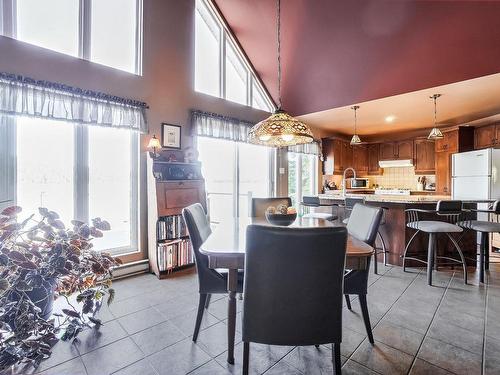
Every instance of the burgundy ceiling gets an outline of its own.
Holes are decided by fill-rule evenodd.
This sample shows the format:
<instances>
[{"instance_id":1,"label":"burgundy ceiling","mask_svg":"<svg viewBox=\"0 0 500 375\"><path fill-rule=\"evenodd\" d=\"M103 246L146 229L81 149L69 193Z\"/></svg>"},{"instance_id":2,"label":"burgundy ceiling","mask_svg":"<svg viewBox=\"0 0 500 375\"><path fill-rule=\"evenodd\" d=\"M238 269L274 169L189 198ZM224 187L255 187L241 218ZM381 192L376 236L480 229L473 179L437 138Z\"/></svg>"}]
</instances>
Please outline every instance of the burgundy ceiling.
<instances>
[{"instance_id":1,"label":"burgundy ceiling","mask_svg":"<svg viewBox=\"0 0 500 375\"><path fill-rule=\"evenodd\" d=\"M282 87L283 107L295 115L305 114L487 75L500 72L500 1L494 1L326 0L282 0ZM273 97L277 99L276 57L275 44L276 0L214 0L218 6Z\"/></svg>"}]
</instances>

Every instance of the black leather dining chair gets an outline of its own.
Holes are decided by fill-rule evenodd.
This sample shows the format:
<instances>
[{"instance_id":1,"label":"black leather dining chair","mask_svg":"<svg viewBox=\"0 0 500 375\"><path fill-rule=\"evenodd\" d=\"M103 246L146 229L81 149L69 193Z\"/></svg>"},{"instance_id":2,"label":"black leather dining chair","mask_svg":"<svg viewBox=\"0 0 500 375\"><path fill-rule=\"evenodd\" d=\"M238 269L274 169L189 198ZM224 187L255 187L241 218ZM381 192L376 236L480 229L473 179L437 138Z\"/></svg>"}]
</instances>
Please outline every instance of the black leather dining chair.
<instances>
[{"instance_id":1,"label":"black leather dining chair","mask_svg":"<svg viewBox=\"0 0 500 375\"><path fill-rule=\"evenodd\" d=\"M285 204L289 208L292 204L291 197L272 197L270 198L252 198L250 216L253 217L265 217L265 213L266 209L270 206L276 207L281 204Z\"/></svg>"},{"instance_id":2,"label":"black leather dining chair","mask_svg":"<svg viewBox=\"0 0 500 375\"><path fill-rule=\"evenodd\" d=\"M303 209L307 209L307 212L302 215L302 217L306 218L325 219L323 220L333 221L338 219L338 216L333 214L333 212L328 213L322 212L315 212L317 211L310 212L309 210L318 208L323 207L328 207L332 209L334 207L338 207L338 204L333 203L331 204L322 204L320 198L317 196L303 196L302 199L301 205Z\"/></svg>"},{"instance_id":3,"label":"black leather dining chair","mask_svg":"<svg viewBox=\"0 0 500 375\"><path fill-rule=\"evenodd\" d=\"M368 206L357 202L353 207L347 225L347 232L353 237L375 248L375 241L383 213L383 209L379 207ZM368 263L365 270L353 270L347 271L344 280L344 289L346 304L349 310L352 309L349 295L353 294L358 296L365 326L370 343L374 343L366 298L368 285L369 265Z\"/></svg>"},{"instance_id":4,"label":"black leather dining chair","mask_svg":"<svg viewBox=\"0 0 500 375\"><path fill-rule=\"evenodd\" d=\"M199 303L193 338L196 343L205 307L207 307L211 294L223 294L227 293L227 273L217 271L208 267L208 257L200 253L199 249L211 233L210 225L205 212L201 204L197 203L187 207L182 210L182 214L188 231L194 254L199 284ZM239 272L238 276L238 292L241 292L243 288L243 274Z\"/></svg>"},{"instance_id":5,"label":"black leather dining chair","mask_svg":"<svg viewBox=\"0 0 500 375\"><path fill-rule=\"evenodd\" d=\"M347 230L343 227L293 228L269 226L250 225L247 230L246 245L244 299L242 338L244 345L243 373L248 375L249 363L250 343L291 346L315 345L333 343L332 351L335 367L335 373L340 374L341 363L340 352L340 345L342 338L342 289L346 252Z\"/></svg>"}]
</instances>

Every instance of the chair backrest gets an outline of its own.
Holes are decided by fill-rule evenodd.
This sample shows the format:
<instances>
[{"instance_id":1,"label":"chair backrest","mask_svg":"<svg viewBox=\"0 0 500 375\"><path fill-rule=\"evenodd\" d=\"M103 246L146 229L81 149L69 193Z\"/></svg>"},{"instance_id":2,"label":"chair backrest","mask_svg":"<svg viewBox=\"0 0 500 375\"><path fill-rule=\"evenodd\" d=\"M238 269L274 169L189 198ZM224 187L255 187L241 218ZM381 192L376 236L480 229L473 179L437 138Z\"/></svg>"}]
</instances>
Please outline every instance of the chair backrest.
<instances>
[{"instance_id":1,"label":"chair backrest","mask_svg":"<svg viewBox=\"0 0 500 375\"><path fill-rule=\"evenodd\" d=\"M353 207L347 226L348 233L354 237L372 246L374 245L376 237L383 213L383 209L379 207L368 206L363 204L357 203Z\"/></svg>"},{"instance_id":2,"label":"chair backrest","mask_svg":"<svg viewBox=\"0 0 500 375\"><path fill-rule=\"evenodd\" d=\"M297 228L251 225L247 228L244 295L243 341L279 345L307 345L339 342L341 338L343 279L345 262L347 231L344 227Z\"/></svg>"},{"instance_id":3,"label":"chair backrest","mask_svg":"<svg viewBox=\"0 0 500 375\"><path fill-rule=\"evenodd\" d=\"M292 205L291 198L289 197L276 197L272 198L252 198L251 209L251 217L264 217L266 209L270 206L276 207L281 204L285 204L288 207Z\"/></svg>"},{"instance_id":4,"label":"chair backrest","mask_svg":"<svg viewBox=\"0 0 500 375\"><path fill-rule=\"evenodd\" d=\"M355 205L359 203L362 204L364 204L365 200L364 198L352 197L346 197L345 200L345 208L349 210L352 210Z\"/></svg>"},{"instance_id":5,"label":"chair backrest","mask_svg":"<svg viewBox=\"0 0 500 375\"><path fill-rule=\"evenodd\" d=\"M316 206L316 207L320 205L320 198L317 196L303 196L302 201L303 204L309 206Z\"/></svg>"},{"instance_id":6,"label":"chair backrest","mask_svg":"<svg viewBox=\"0 0 500 375\"><path fill-rule=\"evenodd\" d=\"M462 201L458 200L441 200L437 202L436 207L436 211L441 214L454 213L460 212L462 209Z\"/></svg>"},{"instance_id":7,"label":"chair backrest","mask_svg":"<svg viewBox=\"0 0 500 375\"><path fill-rule=\"evenodd\" d=\"M201 246L212 232L210 226L208 219L203 207L199 202L182 209L182 214L189 234L196 265L199 282L200 293L205 289L209 289L211 282L218 282L220 279L220 274L208 267L208 257L200 252L199 250Z\"/></svg>"}]
</instances>

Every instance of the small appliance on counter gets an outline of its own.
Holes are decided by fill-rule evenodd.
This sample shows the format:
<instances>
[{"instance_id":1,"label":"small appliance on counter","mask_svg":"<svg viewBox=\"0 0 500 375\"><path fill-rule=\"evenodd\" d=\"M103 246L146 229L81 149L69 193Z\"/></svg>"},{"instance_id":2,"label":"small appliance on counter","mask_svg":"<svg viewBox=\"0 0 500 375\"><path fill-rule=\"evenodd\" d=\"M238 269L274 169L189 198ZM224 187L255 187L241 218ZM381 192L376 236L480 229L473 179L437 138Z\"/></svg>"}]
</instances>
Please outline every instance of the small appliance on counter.
<instances>
[{"instance_id":1,"label":"small appliance on counter","mask_svg":"<svg viewBox=\"0 0 500 375\"><path fill-rule=\"evenodd\" d=\"M370 184L369 183L369 179L355 178L351 178L350 181L350 189L368 189Z\"/></svg>"}]
</instances>

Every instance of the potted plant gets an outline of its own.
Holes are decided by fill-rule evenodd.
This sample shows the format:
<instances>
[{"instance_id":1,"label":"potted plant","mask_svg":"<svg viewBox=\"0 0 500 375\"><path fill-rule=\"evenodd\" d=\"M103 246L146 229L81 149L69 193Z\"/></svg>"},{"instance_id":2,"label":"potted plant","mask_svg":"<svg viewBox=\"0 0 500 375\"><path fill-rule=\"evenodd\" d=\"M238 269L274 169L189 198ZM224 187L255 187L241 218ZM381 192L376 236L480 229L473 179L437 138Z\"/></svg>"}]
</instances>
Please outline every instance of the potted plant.
<instances>
[{"instance_id":1,"label":"potted plant","mask_svg":"<svg viewBox=\"0 0 500 375\"><path fill-rule=\"evenodd\" d=\"M73 340L86 327L99 326L103 323L96 316L105 300L110 304L114 297L114 291L111 287L112 269L121 262L109 254L93 250L92 239L104 236L102 232L110 229L109 223L98 218L92 220L92 226L74 219L68 229L56 213L45 208L40 208L38 218L32 215L20 223L17 217L21 210L17 205L4 209L0 214L0 371L15 365L23 363L37 367L42 360L50 356L53 345L59 340ZM67 303L60 313L52 313L52 306L55 298L65 298Z\"/></svg>"}]
</instances>

